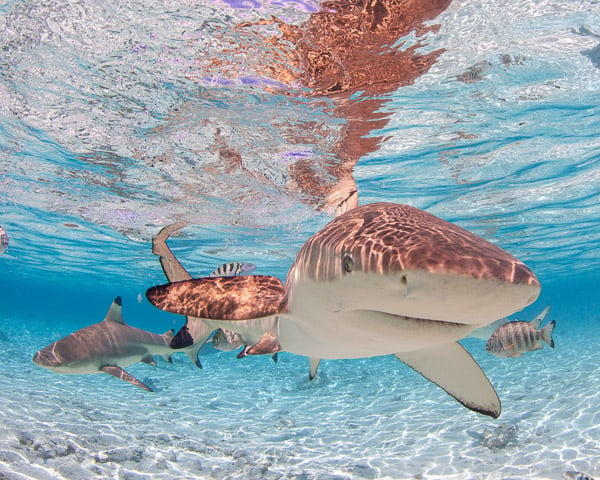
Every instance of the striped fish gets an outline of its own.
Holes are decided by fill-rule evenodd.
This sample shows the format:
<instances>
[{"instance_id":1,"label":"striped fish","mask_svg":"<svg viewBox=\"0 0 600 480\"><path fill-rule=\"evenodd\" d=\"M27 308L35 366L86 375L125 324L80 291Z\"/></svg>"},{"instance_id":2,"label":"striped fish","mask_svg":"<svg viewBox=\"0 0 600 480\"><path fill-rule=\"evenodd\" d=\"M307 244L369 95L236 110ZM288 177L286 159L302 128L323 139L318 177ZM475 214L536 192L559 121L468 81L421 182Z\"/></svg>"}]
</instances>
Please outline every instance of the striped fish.
<instances>
[{"instance_id":1,"label":"striped fish","mask_svg":"<svg viewBox=\"0 0 600 480\"><path fill-rule=\"evenodd\" d=\"M539 324L535 320L531 322L521 321L509 322L499 327L490 337L486 345L486 350L490 353L496 356L514 358L521 356L522 353L542 349L544 341L554 348L554 342L552 338L552 334L556 324L555 320L549 323L543 328L539 330Z\"/></svg>"},{"instance_id":2,"label":"striped fish","mask_svg":"<svg viewBox=\"0 0 600 480\"><path fill-rule=\"evenodd\" d=\"M0 255L4 253L7 250L9 242L9 238L4 229L0 226Z\"/></svg>"},{"instance_id":3,"label":"striped fish","mask_svg":"<svg viewBox=\"0 0 600 480\"><path fill-rule=\"evenodd\" d=\"M220 266L211 273L208 277L225 277L234 276L251 273L256 268L254 264L248 263L235 262L231 262L225 263Z\"/></svg>"},{"instance_id":4,"label":"striped fish","mask_svg":"<svg viewBox=\"0 0 600 480\"><path fill-rule=\"evenodd\" d=\"M591 476L585 473L583 473L575 471L568 471L562 477L566 480L594 480Z\"/></svg>"}]
</instances>

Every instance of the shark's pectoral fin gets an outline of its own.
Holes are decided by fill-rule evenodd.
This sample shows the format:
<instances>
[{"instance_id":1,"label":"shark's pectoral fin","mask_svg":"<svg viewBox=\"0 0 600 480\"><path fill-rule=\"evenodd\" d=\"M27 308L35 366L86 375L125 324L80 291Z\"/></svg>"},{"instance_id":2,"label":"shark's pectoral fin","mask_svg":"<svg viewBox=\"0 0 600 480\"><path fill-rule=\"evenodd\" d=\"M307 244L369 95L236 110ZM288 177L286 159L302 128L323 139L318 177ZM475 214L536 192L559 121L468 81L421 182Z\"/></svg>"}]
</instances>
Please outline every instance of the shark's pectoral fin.
<instances>
[{"instance_id":1,"label":"shark's pectoral fin","mask_svg":"<svg viewBox=\"0 0 600 480\"><path fill-rule=\"evenodd\" d=\"M312 380L315 378L321 359L317 358L309 357L309 379Z\"/></svg>"},{"instance_id":2,"label":"shark's pectoral fin","mask_svg":"<svg viewBox=\"0 0 600 480\"><path fill-rule=\"evenodd\" d=\"M203 319L226 320L245 320L266 317L279 313L286 308L285 287L277 277L256 275L254 276L228 277L206 277L178 282L152 287L145 292L150 303L162 310L170 312Z\"/></svg>"},{"instance_id":3,"label":"shark's pectoral fin","mask_svg":"<svg viewBox=\"0 0 600 480\"><path fill-rule=\"evenodd\" d=\"M130 383L134 385L147 391L152 392L153 390L149 387L125 371L125 370L118 366L107 365L99 369L102 371L115 377Z\"/></svg>"},{"instance_id":4,"label":"shark's pectoral fin","mask_svg":"<svg viewBox=\"0 0 600 480\"><path fill-rule=\"evenodd\" d=\"M439 386L466 407L474 411L496 418L501 414L501 404L495 389L479 366L467 351L458 343L438 345L417 351L397 353L396 357L432 382Z\"/></svg>"}]
</instances>

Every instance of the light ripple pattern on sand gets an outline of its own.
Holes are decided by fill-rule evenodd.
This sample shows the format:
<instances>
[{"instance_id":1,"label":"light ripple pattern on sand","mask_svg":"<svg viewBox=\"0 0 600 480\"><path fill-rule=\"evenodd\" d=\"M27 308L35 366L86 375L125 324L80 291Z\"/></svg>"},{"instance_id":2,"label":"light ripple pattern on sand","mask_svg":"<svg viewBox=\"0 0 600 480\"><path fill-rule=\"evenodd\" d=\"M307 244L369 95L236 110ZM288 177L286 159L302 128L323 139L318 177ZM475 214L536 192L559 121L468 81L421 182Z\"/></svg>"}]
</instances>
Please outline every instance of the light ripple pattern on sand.
<instances>
[{"instance_id":1,"label":"light ripple pattern on sand","mask_svg":"<svg viewBox=\"0 0 600 480\"><path fill-rule=\"evenodd\" d=\"M31 344L51 340L25 332L8 331L0 342L5 353L0 369L0 390L4 407L0 413L0 469L8 478L65 479L81 478L216 479L322 479L326 478L435 479L557 479L569 467L592 473L600 454L598 404L600 400L600 368L579 370L579 359L585 357L587 365L600 365L600 354L591 344L582 344L582 335L556 336L561 348L519 360L519 379L509 372L515 365L485 354L481 343L470 339L469 347L503 394L505 411L501 420L518 426L516 441L492 452L474 437L499 425L458 408L433 386L419 384L417 375L389 356L366 360L324 361L316 381L307 381L305 359L284 353L276 365L268 357L237 360L233 354L210 351L203 355L205 370L198 371L182 354L172 365L162 361L155 367L140 364L131 368L132 373L156 387L157 393L133 392L115 379L92 376L56 376L30 363ZM547 387L563 380L560 393ZM575 359L570 353L576 347L580 353Z\"/></svg>"}]
</instances>

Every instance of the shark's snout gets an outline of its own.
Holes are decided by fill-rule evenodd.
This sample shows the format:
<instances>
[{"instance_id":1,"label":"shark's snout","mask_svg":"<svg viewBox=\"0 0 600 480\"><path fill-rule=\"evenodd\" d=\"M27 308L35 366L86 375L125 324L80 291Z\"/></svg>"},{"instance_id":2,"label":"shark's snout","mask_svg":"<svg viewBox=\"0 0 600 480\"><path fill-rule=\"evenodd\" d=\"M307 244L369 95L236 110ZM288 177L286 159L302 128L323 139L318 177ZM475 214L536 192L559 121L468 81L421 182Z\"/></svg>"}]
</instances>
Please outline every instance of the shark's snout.
<instances>
[{"instance_id":1,"label":"shark's snout","mask_svg":"<svg viewBox=\"0 0 600 480\"><path fill-rule=\"evenodd\" d=\"M61 363L60 359L51 351L47 349L42 349L35 354L33 358L33 362L40 366L45 367L58 367Z\"/></svg>"}]
</instances>

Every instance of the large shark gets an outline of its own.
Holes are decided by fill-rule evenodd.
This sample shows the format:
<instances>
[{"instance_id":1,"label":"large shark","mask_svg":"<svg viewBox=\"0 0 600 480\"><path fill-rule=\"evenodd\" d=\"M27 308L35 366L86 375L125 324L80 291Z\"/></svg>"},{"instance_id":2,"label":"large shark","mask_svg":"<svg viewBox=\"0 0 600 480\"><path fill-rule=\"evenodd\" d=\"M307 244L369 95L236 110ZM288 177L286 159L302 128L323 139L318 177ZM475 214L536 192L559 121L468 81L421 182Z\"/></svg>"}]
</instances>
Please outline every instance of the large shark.
<instances>
[{"instance_id":1,"label":"large shark","mask_svg":"<svg viewBox=\"0 0 600 480\"><path fill-rule=\"evenodd\" d=\"M539 281L526 265L505 251L470 232L419 209L394 203L373 203L356 208L337 217L305 242L299 251L284 284L277 277L261 276L193 279L149 288L146 294L150 302L162 310L195 317L229 330L253 336L258 342L245 350L248 355L285 351L309 357L313 377L321 359L350 359L392 354L447 392L467 408L497 418L501 411L500 401L492 385L469 353L457 342L474 330L522 309L536 300L540 291ZM183 327L173 340L172 346L185 347L193 341L189 328Z\"/></svg>"},{"instance_id":2,"label":"large shark","mask_svg":"<svg viewBox=\"0 0 600 480\"><path fill-rule=\"evenodd\" d=\"M64 374L86 374L107 373L148 391L152 389L125 371L124 368L138 362L156 365L152 357L156 355L169 360L172 354L178 352L169 346L173 336L173 330L160 335L126 325L123 319L121 298L117 297L113 302L104 320L74 332L37 352L32 359L36 364L51 371Z\"/></svg>"}]
</instances>

